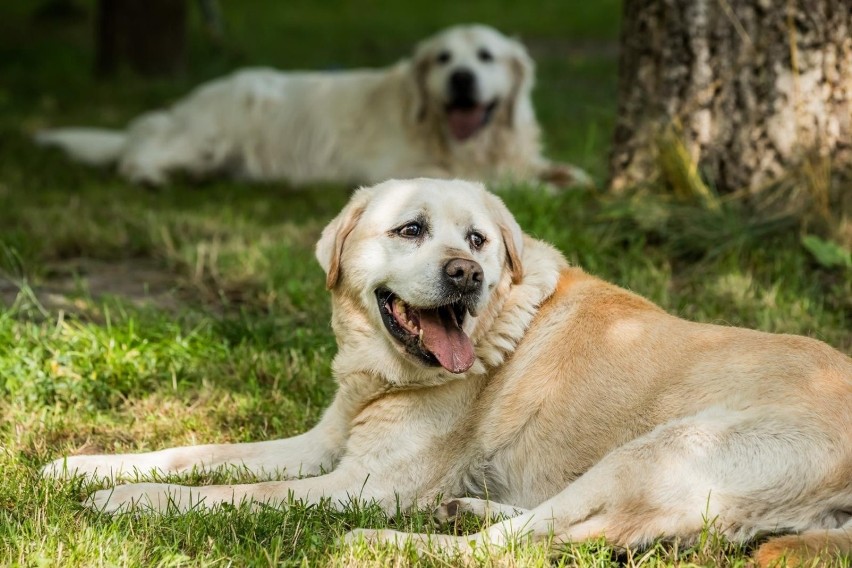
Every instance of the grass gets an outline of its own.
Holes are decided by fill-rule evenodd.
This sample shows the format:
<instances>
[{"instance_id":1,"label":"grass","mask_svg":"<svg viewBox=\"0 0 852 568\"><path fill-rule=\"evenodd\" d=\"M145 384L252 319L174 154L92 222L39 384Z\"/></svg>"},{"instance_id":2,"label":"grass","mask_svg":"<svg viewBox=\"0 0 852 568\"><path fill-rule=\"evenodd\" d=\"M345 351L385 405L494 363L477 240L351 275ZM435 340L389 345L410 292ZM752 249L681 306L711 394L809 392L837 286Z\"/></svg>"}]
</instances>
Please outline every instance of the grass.
<instances>
[{"instance_id":1,"label":"grass","mask_svg":"<svg viewBox=\"0 0 852 568\"><path fill-rule=\"evenodd\" d=\"M423 511L389 520L374 507L354 505L342 513L324 506L253 512L240 508L181 516L103 518L80 509L78 500L94 488L79 481L40 480L38 466L57 456L79 452L143 451L182 444L259 440L292 435L311 427L335 390L328 366L335 350L323 277L311 251L322 227L347 201L348 187L327 186L295 191L280 184L253 187L231 182L194 186L179 182L154 193L129 186L111 174L70 164L57 154L33 149L26 136L43 124L120 125L141 110L162 104L197 82L244 63L326 68L387 64L406 52L413 42L441 26L458 21L482 20L522 36L532 47L540 69L536 101L551 156L577 163L602 179L614 116L618 6L615 1L587 4L542 1L532 5L482 1L411 6L379 0L359 3L255 0L224 5L228 37L226 47L210 46L193 21L189 74L178 81L146 81L130 76L92 83L89 22L35 24L28 3L4 3L0 9L0 267L6 283L0 293L0 425L0 565L329 565L406 565L415 561L411 551L337 546L334 540L353 527L429 528L429 518ZM502 188L505 199L527 232L556 244L577 265L655 300L671 312L696 320L814 336L852 354L852 274L846 267L823 268L801 245L797 227L786 222L762 223L732 202L711 210L651 194L611 197L588 193L545 194L533 188ZM501 555L478 560L483 565L629 566L746 565L749 551L716 540L711 533L692 547L660 544L646 551L617 551L603 543L585 543L551 555L544 547L520 543ZM147 295L129 291L133 282L154 270L159 284ZM201 484L234 478L235 472L188 479ZM427 566L454 562L436 556L418 561ZM457 530L475 530L479 522L465 518ZM121 278L111 271L95 285L107 266L125 269Z\"/></svg>"}]
</instances>

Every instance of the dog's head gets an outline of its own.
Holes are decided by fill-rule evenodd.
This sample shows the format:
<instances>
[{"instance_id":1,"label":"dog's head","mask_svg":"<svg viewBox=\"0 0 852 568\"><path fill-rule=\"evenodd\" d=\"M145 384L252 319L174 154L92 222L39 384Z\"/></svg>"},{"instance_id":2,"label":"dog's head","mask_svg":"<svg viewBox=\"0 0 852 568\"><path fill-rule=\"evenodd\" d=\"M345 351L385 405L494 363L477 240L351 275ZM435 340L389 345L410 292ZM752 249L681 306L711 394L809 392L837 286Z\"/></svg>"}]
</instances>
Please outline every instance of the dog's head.
<instances>
[{"instance_id":1,"label":"dog's head","mask_svg":"<svg viewBox=\"0 0 852 568\"><path fill-rule=\"evenodd\" d=\"M347 206L324 230L316 249L317 257L327 275L327 285L334 294L346 299L350 309L359 313L365 356L380 360L386 354L418 369L458 374L466 372L477 361L471 336L478 317L489 305L499 284L508 280L520 281L523 269L521 263L523 237L519 227L502 202L478 183L418 179L402 181L392 180L358 191Z\"/></svg>"},{"instance_id":2,"label":"dog's head","mask_svg":"<svg viewBox=\"0 0 852 568\"><path fill-rule=\"evenodd\" d=\"M446 133L453 140L460 142L473 138L500 116L512 127L522 114L528 113L529 99L534 77L534 65L522 44L487 26L479 25L468 25L449 28L420 43L415 50L413 66L419 101L419 114L422 120L430 115L442 121Z\"/></svg>"}]
</instances>

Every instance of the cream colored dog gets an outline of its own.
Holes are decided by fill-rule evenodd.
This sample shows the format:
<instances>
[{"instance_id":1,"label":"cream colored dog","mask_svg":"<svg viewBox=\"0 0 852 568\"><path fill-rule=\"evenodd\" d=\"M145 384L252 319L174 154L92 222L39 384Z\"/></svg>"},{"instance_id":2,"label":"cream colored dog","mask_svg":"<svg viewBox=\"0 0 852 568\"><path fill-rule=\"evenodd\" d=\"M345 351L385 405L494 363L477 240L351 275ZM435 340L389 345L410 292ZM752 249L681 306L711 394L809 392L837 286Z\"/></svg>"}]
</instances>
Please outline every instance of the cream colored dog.
<instances>
[{"instance_id":1,"label":"cream colored dog","mask_svg":"<svg viewBox=\"0 0 852 568\"><path fill-rule=\"evenodd\" d=\"M133 182L163 184L171 172L182 171L199 178L225 173L254 181L286 180L294 184L329 182L375 183L389 178L423 176L499 180L540 180L563 184L589 185L589 177L576 167L551 163L541 156L540 134L530 98L535 68L523 45L486 26L474 25L449 28L417 46L413 58L384 69L340 72L284 72L268 69L248 69L203 85L168 110L147 113L131 123L126 131L70 128L40 132L35 139L43 144L61 147L77 160L97 165L117 163L120 174Z\"/></svg>"},{"instance_id":2,"label":"cream colored dog","mask_svg":"<svg viewBox=\"0 0 852 568\"><path fill-rule=\"evenodd\" d=\"M364 531L349 535L384 541L412 539L420 545L468 552L473 545L500 546L516 535L572 541L603 536L622 546L638 547L660 537L692 539L710 522L724 536L740 542L764 533L791 533L763 544L758 553L760 563L825 547L831 552L852 550L852 360L818 340L686 321L670 315L647 300L569 266L553 247L524 235L502 202L475 183L421 179L387 182L359 191L324 231L316 249L332 295L334 329L339 349L332 366L340 388L317 427L291 439L248 444L195 446L134 455L68 457L47 465L46 474L125 475L135 470L177 473L232 464L259 474L307 475L313 477L239 485L194 487L149 483L130 484L96 492L87 505L110 513L136 506L179 510L247 500L283 505L289 495L313 504L324 498L341 507L354 498L374 500L391 513L398 505L428 506L443 497L458 497L439 506L437 515L444 520L463 511L512 517L467 537Z\"/></svg>"}]
</instances>

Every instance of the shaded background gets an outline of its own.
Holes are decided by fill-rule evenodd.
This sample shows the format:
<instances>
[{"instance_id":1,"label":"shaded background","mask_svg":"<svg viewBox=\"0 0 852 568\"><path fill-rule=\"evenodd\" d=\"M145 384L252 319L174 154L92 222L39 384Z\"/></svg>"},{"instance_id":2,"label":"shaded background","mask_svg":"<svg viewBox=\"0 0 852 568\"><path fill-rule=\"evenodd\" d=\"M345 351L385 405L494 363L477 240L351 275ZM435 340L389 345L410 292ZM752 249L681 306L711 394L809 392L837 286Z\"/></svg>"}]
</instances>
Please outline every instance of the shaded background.
<instances>
[{"instance_id":1,"label":"shaded background","mask_svg":"<svg viewBox=\"0 0 852 568\"><path fill-rule=\"evenodd\" d=\"M605 173L606 154L615 112L616 64L620 1L606 0L591 3L550 1L527 2L491 1L453 2L321 1L232 0L219 3L224 27L221 42L209 36L197 2L189 2L186 69L182 77L170 79L141 78L125 70L112 79L93 79L96 5L92 0L74 3L82 10L62 16L36 2L5 2L0 5L0 109L4 134L51 125L87 124L118 127L140 112L169 103L201 82L245 65L273 66L284 69L339 69L384 66L410 54L415 42L450 24L483 22L522 39L538 64L538 86L534 96L548 149L554 158L570 159L590 169L600 179Z\"/></svg>"}]
</instances>

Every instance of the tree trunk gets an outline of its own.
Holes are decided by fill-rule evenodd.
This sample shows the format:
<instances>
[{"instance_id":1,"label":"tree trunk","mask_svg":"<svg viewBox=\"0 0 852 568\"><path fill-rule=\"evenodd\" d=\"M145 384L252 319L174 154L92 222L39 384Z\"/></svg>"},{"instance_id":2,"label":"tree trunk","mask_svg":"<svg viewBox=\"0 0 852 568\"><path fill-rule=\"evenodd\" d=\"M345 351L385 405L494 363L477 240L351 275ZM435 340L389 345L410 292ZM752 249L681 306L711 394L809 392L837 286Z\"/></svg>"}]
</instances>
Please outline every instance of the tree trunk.
<instances>
[{"instance_id":1,"label":"tree trunk","mask_svg":"<svg viewBox=\"0 0 852 568\"><path fill-rule=\"evenodd\" d=\"M98 76L112 76L125 65L140 74L152 76L166 76L182 74L185 66L187 10L187 0L99 0L96 25L96 52L95 71Z\"/></svg>"},{"instance_id":2,"label":"tree trunk","mask_svg":"<svg viewBox=\"0 0 852 568\"><path fill-rule=\"evenodd\" d=\"M625 0L621 42L618 119L611 158L611 187L616 190L671 176L672 162L682 159L690 170L722 193L746 188L753 194L806 170L835 171L852 168L852 4L847 0Z\"/></svg>"}]
</instances>

